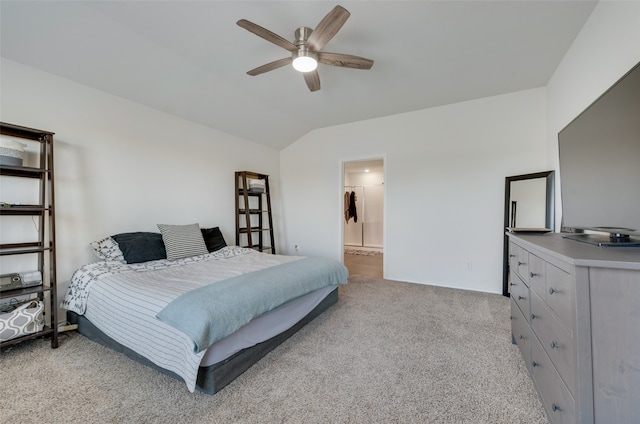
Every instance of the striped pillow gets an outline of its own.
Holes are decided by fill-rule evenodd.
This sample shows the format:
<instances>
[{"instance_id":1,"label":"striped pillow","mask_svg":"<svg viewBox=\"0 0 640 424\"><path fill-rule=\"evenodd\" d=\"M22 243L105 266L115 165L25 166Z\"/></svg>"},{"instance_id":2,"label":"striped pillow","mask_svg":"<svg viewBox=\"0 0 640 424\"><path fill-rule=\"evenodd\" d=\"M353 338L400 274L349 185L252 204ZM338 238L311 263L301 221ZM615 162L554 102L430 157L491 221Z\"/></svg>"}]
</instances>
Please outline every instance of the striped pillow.
<instances>
[{"instance_id":1,"label":"striped pillow","mask_svg":"<svg viewBox=\"0 0 640 424\"><path fill-rule=\"evenodd\" d=\"M173 225L157 224L163 239L168 260L174 260L186 257L201 255L209 253L199 226L199 224L181 225Z\"/></svg>"}]
</instances>

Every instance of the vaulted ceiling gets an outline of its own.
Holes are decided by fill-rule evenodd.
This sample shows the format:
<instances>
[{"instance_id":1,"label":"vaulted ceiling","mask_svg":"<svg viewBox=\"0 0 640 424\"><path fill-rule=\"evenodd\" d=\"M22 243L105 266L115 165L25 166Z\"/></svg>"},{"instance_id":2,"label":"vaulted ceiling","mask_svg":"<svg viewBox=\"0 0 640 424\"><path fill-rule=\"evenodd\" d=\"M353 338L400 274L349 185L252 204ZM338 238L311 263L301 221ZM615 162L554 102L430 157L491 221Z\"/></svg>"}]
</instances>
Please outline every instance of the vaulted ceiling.
<instances>
[{"instance_id":1,"label":"vaulted ceiling","mask_svg":"<svg viewBox=\"0 0 640 424\"><path fill-rule=\"evenodd\" d=\"M233 135L281 149L314 129L395 114L531 88L544 86L598 2L594 1L345 1L338 3L351 12L350 18L323 50L366 57L376 61L370 71L319 65L321 90L310 93L301 74L288 66L257 76L247 76L246 71L291 54L236 25L237 20L245 18L293 42L296 27L314 27L337 3L324 1L0 1L0 55L4 57Z\"/></svg>"}]
</instances>

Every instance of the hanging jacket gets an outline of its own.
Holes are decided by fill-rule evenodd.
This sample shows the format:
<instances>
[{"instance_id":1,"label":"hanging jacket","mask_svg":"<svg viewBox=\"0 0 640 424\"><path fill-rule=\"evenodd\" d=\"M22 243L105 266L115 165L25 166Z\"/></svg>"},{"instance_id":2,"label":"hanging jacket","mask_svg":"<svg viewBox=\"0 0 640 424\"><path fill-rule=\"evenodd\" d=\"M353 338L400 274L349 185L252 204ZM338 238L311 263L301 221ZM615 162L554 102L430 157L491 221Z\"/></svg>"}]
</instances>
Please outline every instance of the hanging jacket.
<instances>
[{"instance_id":1,"label":"hanging jacket","mask_svg":"<svg viewBox=\"0 0 640 424\"><path fill-rule=\"evenodd\" d=\"M356 195L354 191L353 190L350 194L349 209L349 216L354 218L354 222L357 222L356 198Z\"/></svg>"},{"instance_id":2,"label":"hanging jacket","mask_svg":"<svg viewBox=\"0 0 640 424\"><path fill-rule=\"evenodd\" d=\"M348 223L350 218L349 210L350 208L350 195L349 191L346 191L344 195L344 204L343 202L344 208L344 213L346 222Z\"/></svg>"}]
</instances>

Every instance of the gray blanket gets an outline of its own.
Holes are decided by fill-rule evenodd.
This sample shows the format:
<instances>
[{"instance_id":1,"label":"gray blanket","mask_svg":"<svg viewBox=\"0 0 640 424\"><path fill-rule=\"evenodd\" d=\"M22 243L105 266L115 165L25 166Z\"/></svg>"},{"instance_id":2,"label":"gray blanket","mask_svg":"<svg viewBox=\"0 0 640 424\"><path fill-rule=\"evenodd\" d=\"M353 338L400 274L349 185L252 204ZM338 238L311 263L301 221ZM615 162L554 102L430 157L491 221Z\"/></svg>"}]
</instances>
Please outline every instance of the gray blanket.
<instances>
[{"instance_id":1,"label":"gray blanket","mask_svg":"<svg viewBox=\"0 0 640 424\"><path fill-rule=\"evenodd\" d=\"M170 303L158 314L157 318L189 336L193 340L195 352L201 352L220 339L234 332L253 319L279 307L292 300L321 288L334 285L346 284L349 271L340 263L332 259L314 257L301 259L262 270L249 273L211 284L183 294Z\"/></svg>"}]
</instances>

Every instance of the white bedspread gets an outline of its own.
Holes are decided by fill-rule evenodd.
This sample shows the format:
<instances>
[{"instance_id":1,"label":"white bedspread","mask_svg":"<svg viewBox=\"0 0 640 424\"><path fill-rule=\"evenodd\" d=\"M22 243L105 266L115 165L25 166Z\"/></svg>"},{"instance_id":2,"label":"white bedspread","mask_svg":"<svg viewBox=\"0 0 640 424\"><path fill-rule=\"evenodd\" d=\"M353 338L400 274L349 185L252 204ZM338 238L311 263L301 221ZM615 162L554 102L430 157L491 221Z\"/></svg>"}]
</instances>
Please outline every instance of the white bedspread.
<instances>
[{"instance_id":1,"label":"white bedspread","mask_svg":"<svg viewBox=\"0 0 640 424\"><path fill-rule=\"evenodd\" d=\"M146 263L129 265L111 262L98 262L86 265L74 273L62 307L84 315L99 329L114 340L140 354L159 366L175 373L184 379L190 391L194 392L199 365L205 352L194 353L192 340L184 334L157 319L156 315L169 303L184 292L235 276L300 259L301 257L283 256L261 253L254 250L231 246L209 254L177 261L160 260Z\"/></svg>"}]
</instances>

